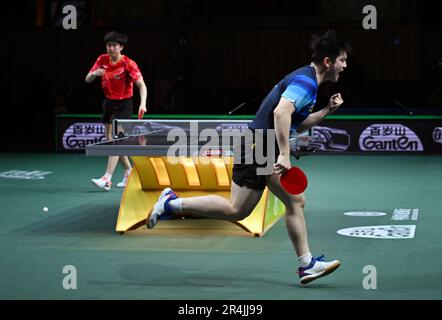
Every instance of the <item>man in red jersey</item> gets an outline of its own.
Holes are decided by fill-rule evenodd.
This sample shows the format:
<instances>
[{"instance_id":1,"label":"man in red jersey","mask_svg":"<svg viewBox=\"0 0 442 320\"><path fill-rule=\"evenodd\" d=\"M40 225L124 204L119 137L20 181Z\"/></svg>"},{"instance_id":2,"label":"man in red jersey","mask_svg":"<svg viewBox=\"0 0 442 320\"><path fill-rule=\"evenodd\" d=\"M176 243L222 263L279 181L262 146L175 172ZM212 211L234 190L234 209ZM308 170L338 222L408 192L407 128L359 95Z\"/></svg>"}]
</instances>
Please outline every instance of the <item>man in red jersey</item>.
<instances>
[{"instance_id":1,"label":"man in red jersey","mask_svg":"<svg viewBox=\"0 0 442 320\"><path fill-rule=\"evenodd\" d=\"M96 77L100 77L105 98L103 102L103 113L101 121L105 124L106 136L108 140L112 139L112 121L115 119L130 119L133 111L132 96L133 98L133 82L138 87L140 95L140 103L138 112L146 112L146 107L147 89L140 71L135 61L122 54L122 51L127 44L128 40L127 35L113 31L105 34L104 41L106 45L107 54L100 55L88 74L85 79L86 83L92 82ZM111 187L111 181L113 173L119 160L124 168L124 176L122 181L116 185L119 187L125 187L131 170L131 165L127 156L109 156L105 174L100 178L91 180L94 184L103 189L108 191Z\"/></svg>"}]
</instances>

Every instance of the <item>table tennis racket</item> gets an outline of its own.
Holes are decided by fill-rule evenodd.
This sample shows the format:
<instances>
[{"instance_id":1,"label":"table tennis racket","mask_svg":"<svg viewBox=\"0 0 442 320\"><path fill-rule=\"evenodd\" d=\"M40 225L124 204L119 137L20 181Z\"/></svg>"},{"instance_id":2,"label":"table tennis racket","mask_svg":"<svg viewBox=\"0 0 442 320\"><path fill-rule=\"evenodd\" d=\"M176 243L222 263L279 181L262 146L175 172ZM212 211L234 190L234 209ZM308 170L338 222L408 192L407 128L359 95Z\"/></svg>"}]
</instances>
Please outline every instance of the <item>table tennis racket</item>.
<instances>
[{"instance_id":1,"label":"table tennis racket","mask_svg":"<svg viewBox=\"0 0 442 320\"><path fill-rule=\"evenodd\" d=\"M280 182L282 186L288 193L297 195L303 193L307 187L308 183L307 178L305 174L300 168L296 167L292 167L291 169L282 174L280 178Z\"/></svg>"},{"instance_id":2,"label":"table tennis racket","mask_svg":"<svg viewBox=\"0 0 442 320\"><path fill-rule=\"evenodd\" d=\"M138 119L142 119L144 115L144 111L143 110L139 110L138 117Z\"/></svg>"}]
</instances>

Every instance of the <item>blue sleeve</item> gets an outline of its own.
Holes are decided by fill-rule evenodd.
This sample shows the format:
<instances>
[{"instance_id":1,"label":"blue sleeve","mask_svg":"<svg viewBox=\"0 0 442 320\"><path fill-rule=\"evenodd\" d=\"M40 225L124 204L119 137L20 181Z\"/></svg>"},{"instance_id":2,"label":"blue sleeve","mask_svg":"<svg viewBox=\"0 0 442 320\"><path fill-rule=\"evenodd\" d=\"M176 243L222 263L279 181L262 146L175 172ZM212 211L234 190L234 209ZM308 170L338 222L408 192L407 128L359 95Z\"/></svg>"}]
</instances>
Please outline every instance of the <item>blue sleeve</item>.
<instances>
[{"instance_id":1,"label":"blue sleeve","mask_svg":"<svg viewBox=\"0 0 442 320\"><path fill-rule=\"evenodd\" d=\"M303 108L309 104L310 96L309 92L305 89L299 85L295 83L291 83L282 94L281 96L284 97L293 103L294 103L297 112L301 111Z\"/></svg>"}]
</instances>

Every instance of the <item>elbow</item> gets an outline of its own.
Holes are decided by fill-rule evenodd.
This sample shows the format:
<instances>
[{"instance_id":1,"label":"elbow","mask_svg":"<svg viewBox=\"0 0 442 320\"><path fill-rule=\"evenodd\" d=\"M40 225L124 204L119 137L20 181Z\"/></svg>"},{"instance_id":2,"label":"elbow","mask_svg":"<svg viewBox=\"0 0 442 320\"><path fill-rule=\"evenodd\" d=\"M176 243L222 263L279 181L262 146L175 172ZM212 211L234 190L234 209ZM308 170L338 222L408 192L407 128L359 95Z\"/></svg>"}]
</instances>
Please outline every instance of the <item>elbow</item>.
<instances>
[{"instance_id":1,"label":"elbow","mask_svg":"<svg viewBox=\"0 0 442 320\"><path fill-rule=\"evenodd\" d=\"M285 119L289 119L291 118L291 114L295 111L294 106L290 103L283 103L285 104L280 104L273 110L273 114L274 118Z\"/></svg>"},{"instance_id":2,"label":"elbow","mask_svg":"<svg viewBox=\"0 0 442 320\"><path fill-rule=\"evenodd\" d=\"M277 107L273 112L274 119L275 118L280 118L282 115L281 109L280 111Z\"/></svg>"},{"instance_id":3,"label":"elbow","mask_svg":"<svg viewBox=\"0 0 442 320\"><path fill-rule=\"evenodd\" d=\"M284 123L291 120L291 115L287 113L282 110L275 109L273 112L273 117L274 121L280 123L284 122Z\"/></svg>"}]
</instances>

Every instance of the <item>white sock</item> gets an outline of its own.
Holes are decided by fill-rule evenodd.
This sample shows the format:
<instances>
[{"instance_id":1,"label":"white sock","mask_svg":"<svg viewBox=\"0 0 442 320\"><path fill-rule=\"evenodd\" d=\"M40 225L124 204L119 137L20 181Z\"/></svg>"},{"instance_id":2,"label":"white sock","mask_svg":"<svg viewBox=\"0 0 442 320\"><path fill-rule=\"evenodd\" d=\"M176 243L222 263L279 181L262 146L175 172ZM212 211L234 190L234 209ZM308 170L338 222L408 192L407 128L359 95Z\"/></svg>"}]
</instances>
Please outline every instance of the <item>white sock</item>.
<instances>
[{"instance_id":1,"label":"white sock","mask_svg":"<svg viewBox=\"0 0 442 320\"><path fill-rule=\"evenodd\" d=\"M299 260L300 267L306 267L310 264L312 257L311 253L309 251L308 253L303 255L299 257L298 258L298 262Z\"/></svg>"},{"instance_id":2,"label":"white sock","mask_svg":"<svg viewBox=\"0 0 442 320\"><path fill-rule=\"evenodd\" d=\"M124 175L127 176L129 176L131 172L132 169L128 169L124 171Z\"/></svg>"},{"instance_id":3,"label":"white sock","mask_svg":"<svg viewBox=\"0 0 442 320\"><path fill-rule=\"evenodd\" d=\"M173 214L174 213L181 213L182 211L182 199L180 198L176 198L178 199L172 200L169 202L169 206Z\"/></svg>"},{"instance_id":4,"label":"white sock","mask_svg":"<svg viewBox=\"0 0 442 320\"><path fill-rule=\"evenodd\" d=\"M104 178L108 180L109 181L111 181L112 177L112 175L107 173L107 171L104 176Z\"/></svg>"}]
</instances>

